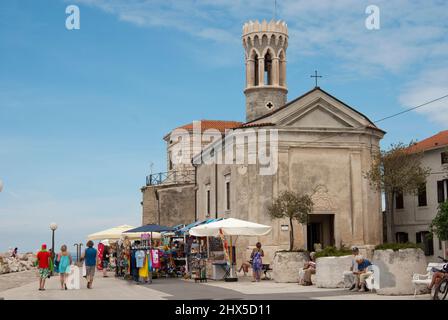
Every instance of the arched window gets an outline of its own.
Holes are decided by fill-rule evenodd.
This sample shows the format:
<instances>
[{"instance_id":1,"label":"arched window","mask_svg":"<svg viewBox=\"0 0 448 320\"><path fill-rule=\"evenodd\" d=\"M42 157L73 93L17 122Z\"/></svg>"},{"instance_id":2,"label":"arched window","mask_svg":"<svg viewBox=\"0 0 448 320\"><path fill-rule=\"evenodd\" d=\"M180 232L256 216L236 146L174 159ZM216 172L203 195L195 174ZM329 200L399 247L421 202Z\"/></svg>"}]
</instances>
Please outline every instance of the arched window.
<instances>
[{"instance_id":1,"label":"arched window","mask_svg":"<svg viewBox=\"0 0 448 320\"><path fill-rule=\"evenodd\" d=\"M272 75L273 71L272 64L272 57L270 52L268 51L264 57L264 84L268 85L272 85Z\"/></svg>"},{"instance_id":2,"label":"arched window","mask_svg":"<svg viewBox=\"0 0 448 320\"><path fill-rule=\"evenodd\" d=\"M254 75L254 85L256 86L260 85L259 76L259 65L258 56L255 52L253 60L254 59L253 63L254 65L253 69Z\"/></svg>"}]
</instances>

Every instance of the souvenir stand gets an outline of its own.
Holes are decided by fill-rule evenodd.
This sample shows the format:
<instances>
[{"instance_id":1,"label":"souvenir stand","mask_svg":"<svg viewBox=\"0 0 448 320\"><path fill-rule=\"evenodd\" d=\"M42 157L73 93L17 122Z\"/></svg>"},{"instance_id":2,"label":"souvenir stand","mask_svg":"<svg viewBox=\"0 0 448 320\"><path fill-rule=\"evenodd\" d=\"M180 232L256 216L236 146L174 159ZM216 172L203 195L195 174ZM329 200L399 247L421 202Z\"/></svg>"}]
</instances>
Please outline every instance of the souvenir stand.
<instances>
[{"instance_id":1,"label":"souvenir stand","mask_svg":"<svg viewBox=\"0 0 448 320\"><path fill-rule=\"evenodd\" d=\"M131 247L130 258L130 267L129 273L136 282L142 282L142 281L151 283L153 278L166 274L167 270L169 270L169 258L168 260L162 244L163 238L160 232L168 231L172 231L171 227L150 224L123 232L123 237L135 238L140 238L140 241L134 241L134 243Z\"/></svg>"},{"instance_id":2,"label":"souvenir stand","mask_svg":"<svg viewBox=\"0 0 448 320\"><path fill-rule=\"evenodd\" d=\"M196 280L205 281L207 277L207 262L213 251L210 251L211 248L208 237L196 237L189 234L190 229L200 225L201 225L221 220L222 219L206 219L208 220L197 221L177 230L176 235L184 238L185 277L194 279ZM212 247L216 249L216 246Z\"/></svg>"},{"instance_id":3,"label":"souvenir stand","mask_svg":"<svg viewBox=\"0 0 448 320\"><path fill-rule=\"evenodd\" d=\"M88 235L87 240L101 240L98 246L98 254L100 262L97 269L102 270L102 250L104 249L104 245L110 246L112 251L112 255L116 259L111 259L110 264L111 269L116 271L115 273L119 272L119 267L117 263L118 261L117 257L119 248L120 247L119 243L123 232L130 229L135 227L128 225L121 225L116 227L115 227L98 232Z\"/></svg>"},{"instance_id":4,"label":"souvenir stand","mask_svg":"<svg viewBox=\"0 0 448 320\"><path fill-rule=\"evenodd\" d=\"M162 232L162 243L163 259L162 263L165 276L174 277L181 277L185 275L187 267L186 264L185 246L184 237L179 235L175 232Z\"/></svg>"},{"instance_id":5,"label":"souvenir stand","mask_svg":"<svg viewBox=\"0 0 448 320\"><path fill-rule=\"evenodd\" d=\"M208 224L205 224L194 227L189 231L190 235L198 237L206 236L207 237L220 237L224 246L225 259L227 263L227 268L224 280L229 281L237 281L237 277L235 267L236 261L235 257L236 257L234 244L235 244L239 236L263 236L268 234L272 231L272 226L269 226L251 222L233 218L228 218L222 220L213 222Z\"/></svg>"}]
</instances>

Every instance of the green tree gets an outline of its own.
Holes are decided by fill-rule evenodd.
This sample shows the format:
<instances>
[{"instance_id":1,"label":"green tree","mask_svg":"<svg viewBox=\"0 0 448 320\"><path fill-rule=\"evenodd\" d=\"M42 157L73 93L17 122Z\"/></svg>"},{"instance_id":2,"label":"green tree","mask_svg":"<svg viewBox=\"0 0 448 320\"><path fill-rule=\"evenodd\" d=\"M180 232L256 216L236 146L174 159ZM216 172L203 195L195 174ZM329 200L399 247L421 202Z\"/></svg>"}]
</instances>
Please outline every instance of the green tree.
<instances>
[{"instance_id":1,"label":"green tree","mask_svg":"<svg viewBox=\"0 0 448 320\"><path fill-rule=\"evenodd\" d=\"M371 167L365 176L373 187L384 192L386 196L387 234L388 241L393 241L393 237L395 233L394 222L395 200L397 195L402 194L417 194L422 185L426 185L426 179L431 172L429 168L422 167L421 162L423 152L417 152L412 149L414 143L412 142L408 145L401 143L391 145L387 151L382 150L374 155Z\"/></svg>"},{"instance_id":2,"label":"green tree","mask_svg":"<svg viewBox=\"0 0 448 320\"><path fill-rule=\"evenodd\" d=\"M436 234L438 238L442 241L448 241L448 200L439 205L438 212L436 216L432 221L430 227L432 234Z\"/></svg>"},{"instance_id":3,"label":"green tree","mask_svg":"<svg viewBox=\"0 0 448 320\"><path fill-rule=\"evenodd\" d=\"M290 229L290 251L292 251L294 247L294 236L293 221L295 220L301 224L308 224L308 216L312 211L313 207L313 203L311 197L307 195L300 195L290 191L284 191L280 193L278 198L274 199L273 204L268 207L268 212L272 219L278 219L285 218L289 219Z\"/></svg>"}]
</instances>

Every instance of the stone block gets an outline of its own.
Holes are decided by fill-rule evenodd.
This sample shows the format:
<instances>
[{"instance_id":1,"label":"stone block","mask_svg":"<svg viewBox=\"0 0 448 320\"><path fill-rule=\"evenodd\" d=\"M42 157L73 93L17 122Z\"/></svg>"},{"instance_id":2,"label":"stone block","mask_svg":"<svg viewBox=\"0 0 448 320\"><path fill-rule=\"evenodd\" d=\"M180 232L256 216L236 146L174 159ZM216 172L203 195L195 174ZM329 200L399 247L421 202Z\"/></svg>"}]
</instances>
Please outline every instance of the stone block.
<instances>
[{"instance_id":1,"label":"stone block","mask_svg":"<svg viewBox=\"0 0 448 320\"><path fill-rule=\"evenodd\" d=\"M352 255L336 257L321 257L316 260L316 283L317 287L322 288L344 288L344 278L343 273L350 270L351 265L352 261Z\"/></svg>"},{"instance_id":2,"label":"stone block","mask_svg":"<svg viewBox=\"0 0 448 320\"><path fill-rule=\"evenodd\" d=\"M294 252L280 251L275 253L272 267L273 271L272 276L275 282L286 283L294 282L298 282L299 272L304 266L305 262L309 261L309 254L302 252Z\"/></svg>"},{"instance_id":3,"label":"stone block","mask_svg":"<svg viewBox=\"0 0 448 320\"><path fill-rule=\"evenodd\" d=\"M412 283L412 278L414 273L426 274L427 261L423 251L420 249L403 249L396 251L390 250L375 250L372 263L378 266L380 271L380 289L376 292L381 295L410 295L414 293L414 287Z\"/></svg>"}]
</instances>

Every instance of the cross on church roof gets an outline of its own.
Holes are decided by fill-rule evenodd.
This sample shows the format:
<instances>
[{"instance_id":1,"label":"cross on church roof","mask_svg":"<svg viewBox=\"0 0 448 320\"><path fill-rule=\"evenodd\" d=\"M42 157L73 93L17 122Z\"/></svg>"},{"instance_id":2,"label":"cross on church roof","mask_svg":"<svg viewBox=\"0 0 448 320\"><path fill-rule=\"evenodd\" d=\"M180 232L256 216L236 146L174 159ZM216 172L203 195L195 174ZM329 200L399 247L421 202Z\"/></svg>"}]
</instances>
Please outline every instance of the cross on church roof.
<instances>
[{"instance_id":1,"label":"cross on church roof","mask_svg":"<svg viewBox=\"0 0 448 320\"><path fill-rule=\"evenodd\" d=\"M315 73L314 77L312 74L310 77L315 78L315 87L318 87L318 78L322 78L322 76L318 75L317 69L316 71L315 69Z\"/></svg>"}]
</instances>

